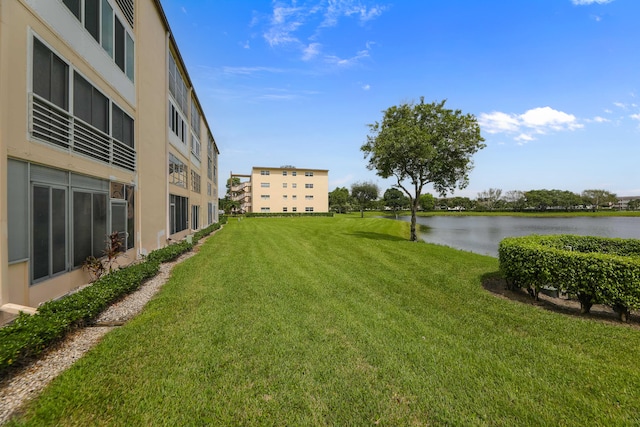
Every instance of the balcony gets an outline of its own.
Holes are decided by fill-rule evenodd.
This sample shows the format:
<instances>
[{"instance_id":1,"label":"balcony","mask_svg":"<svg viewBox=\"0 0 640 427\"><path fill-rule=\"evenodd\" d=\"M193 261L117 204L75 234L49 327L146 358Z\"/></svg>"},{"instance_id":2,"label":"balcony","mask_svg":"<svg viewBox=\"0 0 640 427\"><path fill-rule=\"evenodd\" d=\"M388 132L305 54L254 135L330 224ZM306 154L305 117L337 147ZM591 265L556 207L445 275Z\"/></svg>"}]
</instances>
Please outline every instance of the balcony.
<instances>
[{"instance_id":1,"label":"balcony","mask_svg":"<svg viewBox=\"0 0 640 427\"><path fill-rule=\"evenodd\" d=\"M59 147L68 151L86 156L104 163L131 171L136 171L136 151L132 148L103 132L35 94L30 94L29 101L30 116L29 121L29 132L33 138Z\"/></svg>"}]
</instances>

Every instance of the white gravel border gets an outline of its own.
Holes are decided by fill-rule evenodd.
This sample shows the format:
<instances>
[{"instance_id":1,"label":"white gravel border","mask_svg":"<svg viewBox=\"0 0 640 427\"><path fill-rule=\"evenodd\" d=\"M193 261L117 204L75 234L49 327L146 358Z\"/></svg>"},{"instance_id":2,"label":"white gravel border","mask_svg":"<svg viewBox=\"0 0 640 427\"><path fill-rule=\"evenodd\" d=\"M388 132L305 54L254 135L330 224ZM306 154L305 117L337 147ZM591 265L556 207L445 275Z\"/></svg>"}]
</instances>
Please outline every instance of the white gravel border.
<instances>
[{"instance_id":1,"label":"white gravel border","mask_svg":"<svg viewBox=\"0 0 640 427\"><path fill-rule=\"evenodd\" d=\"M54 378L68 368L98 343L105 334L137 315L151 298L156 294L169 278L172 268L177 264L197 254L197 249L208 237L203 237L192 251L183 254L175 260L170 262L161 264L158 274L144 283L140 288L106 309L95 320L95 325L79 329L69 334L60 343L37 359L0 381L0 425L4 424L14 415L18 413L23 404L37 396Z\"/></svg>"}]
</instances>

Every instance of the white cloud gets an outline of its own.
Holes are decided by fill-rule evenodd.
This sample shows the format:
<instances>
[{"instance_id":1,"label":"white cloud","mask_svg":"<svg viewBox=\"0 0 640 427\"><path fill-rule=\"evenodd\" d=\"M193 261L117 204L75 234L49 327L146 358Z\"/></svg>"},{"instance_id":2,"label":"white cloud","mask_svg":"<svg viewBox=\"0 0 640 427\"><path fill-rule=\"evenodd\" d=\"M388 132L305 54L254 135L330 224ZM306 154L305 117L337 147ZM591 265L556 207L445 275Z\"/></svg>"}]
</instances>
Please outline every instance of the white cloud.
<instances>
[{"instance_id":1,"label":"white cloud","mask_svg":"<svg viewBox=\"0 0 640 427\"><path fill-rule=\"evenodd\" d=\"M364 58L370 57L368 50L363 50L356 53L356 55L350 58L341 58L337 56L326 56L325 59L326 62L332 64L342 67L349 67L354 65Z\"/></svg>"},{"instance_id":2,"label":"white cloud","mask_svg":"<svg viewBox=\"0 0 640 427\"><path fill-rule=\"evenodd\" d=\"M594 117L593 121L598 122L596 123L601 123L610 122L610 120L602 117L601 116L598 116Z\"/></svg>"},{"instance_id":3,"label":"white cloud","mask_svg":"<svg viewBox=\"0 0 640 427\"><path fill-rule=\"evenodd\" d=\"M478 121L483 131L492 134L504 133L509 134L518 134L513 139L523 143L535 140L534 134L545 134L554 131L571 131L584 127L579 123L574 115L559 111L547 106L531 109L520 115L511 113L498 112L486 113L480 114Z\"/></svg>"},{"instance_id":4,"label":"white cloud","mask_svg":"<svg viewBox=\"0 0 640 427\"><path fill-rule=\"evenodd\" d=\"M572 0L573 5L581 5L600 4L604 4L612 2L614 0Z\"/></svg>"},{"instance_id":5,"label":"white cloud","mask_svg":"<svg viewBox=\"0 0 640 427\"><path fill-rule=\"evenodd\" d=\"M483 113L480 115L479 122L482 128L489 133L493 134L505 132L515 132L520 128L520 124L516 116L510 114L499 112L494 112L490 113Z\"/></svg>"},{"instance_id":6,"label":"white cloud","mask_svg":"<svg viewBox=\"0 0 640 427\"><path fill-rule=\"evenodd\" d=\"M626 109L627 107L627 105L623 103L619 102L614 102L613 104L617 107L622 109Z\"/></svg>"},{"instance_id":7,"label":"white cloud","mask_svg":"<svg viewBox=\"0 0 640 427\"><path fill-rule=\"evenodd\" d=\"M305 62L312 59L316 57L320 52L320 47L321 47L320 43L311 43L303 49L303 53L302 58Z\"/></svg>"},{"instance_id":8,"label":"white cloud","mask_svg":"<svg viewBox=\"0 0 640 427\"><path fill-rule=\"evenodd\" d=\"M181 11L185 14L188 14L186 9L183 5L183 7L181 7Z\"/></svg>"},{"instance_id":9,"label":"white cloud","mask_svg":"<svg viewBox=\"0 0 640 427\"><path fill-rule=\"evenodd\" d=\"M304 9L296 7L288 7L276 5L273 10L270 27L263 35L266 41L272 46L280 45L299 42L298 38L293 33L304 24Z\"/></svg>"},{"instance_id":10,"label":"white cloud","mask_svg":"<svg viewBox=\"0 0 640 427\"><path fill-rule=\"evenodd\" d=\"M370 90L371 86L368 84L366 84L362 86L362 89L366 91Z\"/></svg>"},{"instance_id":11,"label":"white cloud","mask_svg":"<svg viewBox=\"0 0 640 427\"><path fill-rule=\"evenodd\" d=\"M355 16L359 18L360 23L365 23L378 17L385 11L386 7L377 5L368 8L368 7L352 0L331 0L324 12L324 19L320 26L323 27L332 27L338 24L339 18Z\"/></svg>"},{"instance_id":12,"label":"white cloud","mask_svg":"<svg viewBox=\"0 0 640 427\"><path fill-rule=\"evenodd\" d=\"M633 118L632 119L640 121L640 114L634 114L629 116L631 117L629 118Z\"/></svg>"},{"instance_id":13,"label":"white cloud","mask_svg":"<svg viewBox=\"0 0 640 427\"><path fill-rule=\"evenodd\" d=\"M520 116L523 125L527 127L536 129L542 133L548 128L555 130L572 130L584 127L576 121L576 116L559 111L558 111L546 106L529 110Z\"/></svg>"}]
</instances>

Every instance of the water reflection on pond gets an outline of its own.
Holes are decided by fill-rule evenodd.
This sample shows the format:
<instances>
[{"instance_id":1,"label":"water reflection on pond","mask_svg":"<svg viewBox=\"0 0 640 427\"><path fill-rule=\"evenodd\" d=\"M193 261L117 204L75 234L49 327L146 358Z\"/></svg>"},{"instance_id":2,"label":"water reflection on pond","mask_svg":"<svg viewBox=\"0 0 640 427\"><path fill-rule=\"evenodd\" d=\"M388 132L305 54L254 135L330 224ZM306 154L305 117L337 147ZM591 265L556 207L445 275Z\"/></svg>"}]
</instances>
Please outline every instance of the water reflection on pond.
<instances>
[{"instance_id":1,"label":"water reflection on pond","mask_svg":"<svg viewBox=\"0 0 640 427\"><path fill-rule=\"evenodd\" d=\"M417 223L421 225L418 230L419 237L428 242L439 244L486 255L497 257L498 244L504 237L537 234L569 234L640 239L640 217L552 217L548 218L505 216L461 216L443 216L417 217ZM397 219L409 222L411 216L402 216Z\"/></svg>"}]
</instances>

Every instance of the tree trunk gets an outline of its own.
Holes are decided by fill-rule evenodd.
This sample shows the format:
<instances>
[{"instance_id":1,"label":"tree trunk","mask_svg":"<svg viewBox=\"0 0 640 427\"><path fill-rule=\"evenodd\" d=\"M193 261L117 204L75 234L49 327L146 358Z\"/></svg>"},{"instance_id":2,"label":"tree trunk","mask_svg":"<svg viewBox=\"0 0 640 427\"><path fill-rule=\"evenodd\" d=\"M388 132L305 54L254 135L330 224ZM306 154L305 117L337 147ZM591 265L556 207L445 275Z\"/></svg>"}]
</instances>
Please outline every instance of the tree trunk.
<instances>
[{"instance_id":1,"label":"tree trunk","mask_svg":"<svg viewBox=\"0 0 640 427\"><path fill-rule=\"evenodd\" d=\"M412 203L411 216L411 229L410 227L411 232L410 241L416 241L418 240L416 230L416 215L418 204L418 198L416 197L414 201L414 203Z\"/></svg>"}]
</instances>

